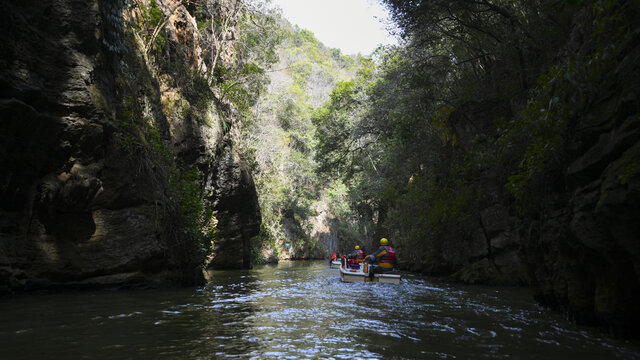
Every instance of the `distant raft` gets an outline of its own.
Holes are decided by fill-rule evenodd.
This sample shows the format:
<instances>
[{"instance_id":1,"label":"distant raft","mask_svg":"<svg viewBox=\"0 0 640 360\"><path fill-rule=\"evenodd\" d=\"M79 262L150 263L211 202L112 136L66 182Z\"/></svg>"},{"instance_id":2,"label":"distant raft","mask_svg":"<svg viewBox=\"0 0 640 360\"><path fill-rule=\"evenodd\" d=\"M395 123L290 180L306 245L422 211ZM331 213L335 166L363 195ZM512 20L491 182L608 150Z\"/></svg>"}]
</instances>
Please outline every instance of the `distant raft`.
<instances>
[{"instance_id":1,"label":"distant raft","mask_svg":"<svg viewBox=\"0 0 640 360\"><path fill-rule=\"evenodd\" d=\"M397 272L378 274L374 274L371 278L369 271L372 267L366 263L359 263L354 260L350 260L343 257L340 263L340 273L342 281L347 282L377 282L398 284L401 280L401 274Z\"/></svg>"},{"instance_id":2,"label":"distant raft","mask_svg":"<svg viewBox=\"0 0 640 360\"><path fill-rule=\"evenodd\" d=\"M330 268L335 269L339 269L341 265L341 261L339 260L332 260L330 264Z\"/></svg>"}]
</instances>

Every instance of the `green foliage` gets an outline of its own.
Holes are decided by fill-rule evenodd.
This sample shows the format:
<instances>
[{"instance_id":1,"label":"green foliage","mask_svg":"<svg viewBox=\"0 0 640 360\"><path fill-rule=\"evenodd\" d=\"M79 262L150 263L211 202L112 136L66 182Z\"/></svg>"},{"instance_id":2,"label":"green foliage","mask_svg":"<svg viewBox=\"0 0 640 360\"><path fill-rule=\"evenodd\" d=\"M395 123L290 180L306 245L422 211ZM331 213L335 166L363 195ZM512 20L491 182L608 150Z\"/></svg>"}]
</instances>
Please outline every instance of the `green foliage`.
<instances>
[{"instance_id":1,"label":"green foliage","mask_svg":"<svg viewBox=\"0 0 640 360\"><path fill-rule=\"evenodd\" d=\"M295 33L296 35L294 38L294 44L298 46L315 45L316 48L322 46L319 41L315 38L315 36L311 31L306 29L303 29Z\"/></svg>"},{"instance_id":2,"label":"green foliage","mask_svg":"<svg viewBox=\"0 0 640 360\"><path fill-rule=\"evenodd\" d=\"M624 185L628 183L630 179L631 179L638 175L639 169L638 163L634 162L632 163L627 165L624 172L618 175L617 177L621 184Z\"/></svg>"},{"instance_id":3,"label":"green foliage","mask_svg":"<svg viewBox=\"0 0 640 360\"><path fill-rule=\"evenodd\" d=\"M147 191L152 192L156 198L158 220L167 241L165 245L170 249L169 255L173 258L173 262L190 270L200 265L217 234L215 227L210 225L213 219L211 211L204 208L204 195L197 171L176 162L166 135L161 129L161 125L152 109L151 103L154 93L143 77L133 73L133 69L125 68L124 73L116 79L117 90L124 94L121 102L116 107L116 145L128 156L127 163L136 182Z\"/></svg>"},{"instance_id":4,"label":"green foliage","mask_svg":"<svg viewBox=\"0 0 640 360\"><path fill-rule=\"evenodd\" d=\"M506 187L520 203L521 209L531 208L545 183L545 175L556 173L560 167L565 166L566 149L572 126L580 117L584 116L584 109L595 100L599 93L598 87L607 75L616 65L620 49L619 43L627 36L629 28L621 25L616 27L616 31L612 33L608 32L608 40L603 43L604 30L620 22L621 13L615 6L619 1L596 1L593 6L597 13L604 13L594 23L594 35L599 45L585 60L571 63L563 66L554 66L546 73L540 76L537 87L530 92L528 104L523 112L499 129L503 133L499 140L506 157L516 155L520 160L518 171L509 177Z\"/></svg>"},{"instance_id":5,"label":"green foliage","mask_svg":"<svg viewBox=\"0 0 640 360\"><path fill-rule=\"evenodd\" d=\"M165 38L164 21L164 15L158 7L156 0L150 0L148 7L141 3L141 22L137 25L142 36L144 42L147 48L152 49L151 53L155 54L159 59L161 53L164 48L166 42Z\"/></svg>"},{"instance_id":6,"label":"green foliage","mask_svg":"<svg viewBox=\"0 0 640 360\"><path fill-rule=\"evenodd\" d=\"M337 237L339 241L339 251L342 252L350 251L356 245L363 245L364 241L363 237L364 229L359 220L358 214L354 210L350 190L343 182L336 180L327 184L326 197L326 202L329 210L335 217L337 232Z\"/></svg>"},{"instance_id":7,"label":"green foliage","mask_svg":"<svg viewBox=\"0 0 640 360\"><path fill-rule=\"evenodd\" d=\"M260 114L251 126L246 127L246 132L252 138L249 144L255 168L254 174L262 213L262 238L268 240L270 247L279 251L278 242L287 241L293 244L292 252L316 249L317 245L310 238L312 225L311 218L317 214L315 209L323 204L322 194L326 192L327 186L315 172L316 166L314 158L316 151L315 127L310 119L316 105L325 99L339 78L346 78L346 71L339 63L352 65L355 61L323 46L310 31L298 29L283 21L278 24L284 39L278 51L280 62L271 73L274 79L269 93L264 93L252 111ZM329 207L339 203L342 210L346 206L343 199L337 202ZM348 226L342 227L349 231Z\"/></svg>"},{"instance_id":8,"label":"green foliage","mask_svg":"<svg viewBox=\"0 0 640 360\"><path fill-rule=\"evenodd\" d=\"M506 152L518 151L517 147L527 146L524 156L519 166L520 172L509 177L507 185L507 189L521 201L525 201L527 196L533 189L526 190L527 186L535 176L543 172L551 162L560 163L561 159L553 157L560 156L570 114L568 110L576 104L567 104L578 99L566 99L567 96L573 96L579 93L573 84L577 84L571 74L565 72L559 68L553 68L547 75L541 77L540 86L534 90L532 98L520 118L514 118L507 126L506 134L500 139L502 145ZM565 101L561 101L561 97L565 98Z\"/></svg>"},{"instance_id":9,"label":"green foliage","mask_svg":"<svg viewBox=\"0 0 640 360\"><path fill-rule=\"evenodd\" d=\"M301 88L305 88L307 84L308 79L311 74L313 70L313 65L310 61L304 60L306 61L299 61L295 63L290 66L289 71L293 76L295 83Z\"/></svg>"},{"instance_id":10,"label":"green foliage","mask_svg":"<svg viewBox=\"0 0 640 360\"><path fill-rule=\"evenodd\" d=\"M293 54L297 54L298 56L305 57L316 64L322 64L327 60L327 55L322 44L317 40L311 31L304 29L291 29L288 36L293 46L288 50Z\"/></svg>"},{"instance_id":11,"label":"green foliage","mask_svg":"<svg viewBox=\"0 0 640 360\"><path fill-rule=\"evenodd\" d=\"M335 181L329 185L327 193L327 198L329 206L333 214L335 214L337 218L347 218L352 216L348 200L349 190L345 184L339 181Z\"/></svg>"},{"instance_id":12,"label":"green foliage","mask_svg":"<svg viewBox=\"0 0 640 360\"><path fill-rule=\"evenodd\" d=\"M270 94L263 94L258 102L244 102L261 114L249 130L263 217L263 236L276 244L290 233L297 246L303 246L305 233L284 229L285 220L292 220L302 230L320 198L337 218L339 237L343 243L362 241L362 234L387 234L398 246L413 249L409 257L436 266L442 259L442 249L464 249L471 232L477 230L481 210L497 203L515 201L524 209L534 213L552 181L562 175L570 152L577 147L573 136L589 104L593 103L607 74L617 64L626 41L637 38L633 11L627 11L632 2L613 0L555 2L447 0L417 1L385 0L406 41L406 47L379 48L370 58L347 58L337 50L324 47L312 33L280 22L283 48L280 54L279 75L289 80L271 84ZM559 51L566 45L575 13L589 19L580 30L592 36L593 48L585 59L571 56L558 62ZM637 164L628 159L614 174L623 185L636 176ZM465 281L473 282L481 278L481 268L472 266L460 274ZM326 84L319 95L314 93L320 84Z\"/></svg>"},{"instance_id":13,"label":"green foliage","mask_svg":"<svg viewBox=\"0 0 640 360\"><path fill-rule=\"evenodd\" d=\"M277 50L285 35L280 25L280 16L272 9L270 9L268 1L255 1L251 4L255 7L243 13L239 21L238 30L240 37L236 43L236 50L238 59L246 59L256 64L261 64L265 66L278 62L279 58Z\"/></svg>"},{"instance_id":14,"label":"green foliage","mask_svg":"<svg viewBox=\"0 0 640 360\"><path fill-rule=\"evenodd\" d=\"M204 195L203 190L197 169L190 169L183 165L173 167L170 173L169 186L170 196L169 194L170 205L176 207L171 209L177 217L181 230L180 238L183 243L193 245L186 245L193 247L189 251L195 252L208 253L212 244L218 236L217 228L210 226L213 215L211 210L205 208L203 201Z\"/></svg>"},{"instance_id":15,"label":"green foliage","mask_svg":"<svg viewBox=\"0 0 640 360\"><path fill-rule=\"evenodd\" d=\"M220 86L223 91L222 97L231 101L241 113L245 114L249 112L251 108L257 101L259 96L266 86L268 79L265 75L264 69L254 63L246 63L238 66L233 70L234 74L228 81L221 82Z\"/></svg>"},{"instance_id":16,"label":"green foliage","mask_svg":"<svg viewBox=\"0 0 640 360\"><path fill-rule=\"evenodd\" d=\"M163 19L163 15L161 10L157 6L156 0L149 0L149 7L142 5L142 15L143 19L151 25L154 26L158 25Z\"/></svg>"},{"instance_id":17,"label":"green foliage","mask_svg":"<svg viewBox=\"0 0 640 360\"><path fill-rule=\"evenodd\" d=\"M312 119L316 129L315 134L318 141L316 159L320 164L320 172L335 176L341 174L350 175L356 163L360 162L367 155L365 151L367 145L376 142L370 135L355 126L361 115L361 106L366 100L366 96L356 81L350 80L338 83L330 95L330 99L322 106L315 110Z\"/></svg>"},{"instance_id":18,"label":"green foliage","mask_svg":"<svg viewBox=\"0 0 640 360\"><path fill-rule=\"evenodd\" d=\"M537 69L546 68L562 42L569 17L567 13L559 14L542 3L503 0L488 2L471 0L414 2L386 0L407 41L407 48L380 48L368 62L363 62L357 78L337 85L328 101L313 114L318 144L316 159L322 175L329 174L349 184L350 208L358 213L360 222L376 222L376 231L389 235L397 246L415 248L415 261L422 261L425 253L432 263L437 263L446 239L454 239L459 243L448 247L463 247L468 236L465 232L476 227L480 209L502 197L501 190L483 189L484 184L505 181L497 175L504 172L499 166L516 166L521 163L521 172L511 179L515 186L526 187L537 174L562 161L566 129L574 115L574 105L589 98L591 90L576 85L583 77L598 76L591 70L584 72L579 64L551 69L527 99L533 81L539 74ZM493 121L502 118L497 135ZM599 66L595 57L591 65L595 70Z\"/></svg>"},{"instance_id":19,"label":"green foliage","mask_svg":"<svg viewBox=\"0 0 640 360\"><path fill-rule=\"evenodd\" d=\"M214 95L206 79L198 73L192 73L188 77L182 93L185 98L190 104L190 109L203 112L209 107L214 99Z\"/></svg>"}]
</instances>

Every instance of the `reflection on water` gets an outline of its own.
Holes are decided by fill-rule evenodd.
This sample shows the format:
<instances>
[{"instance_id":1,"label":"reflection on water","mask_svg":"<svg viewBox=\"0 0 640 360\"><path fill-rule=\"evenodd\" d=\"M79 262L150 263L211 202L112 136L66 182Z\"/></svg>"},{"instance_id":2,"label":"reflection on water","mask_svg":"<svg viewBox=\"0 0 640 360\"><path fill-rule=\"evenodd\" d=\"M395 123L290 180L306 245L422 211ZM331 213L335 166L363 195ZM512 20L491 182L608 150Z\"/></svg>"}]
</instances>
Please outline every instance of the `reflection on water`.
<instances>
[{"instance_id":1,"label":"reflection on water","mask_svg":"<svg viewBox=\"0 0 640 360\"><path fill-rule=\"evenodd\" d=\"M0 359L220 359L224 358L255 359L443 359L494 358L527 359L640 359L640 343L612 339L592 329L575 327L558 315L540 308L534 304L526 290L509 288L490 288L443 285L422 277L407 275L401 284L357 283L341 283L337 270L329 269L325 261L312 262L284 262L277 266L267 266L245 271L217 271L210 274L210 282L204 288L154 291L84 293L28 296L0 301Z\"/></svg>"}]
</instances>

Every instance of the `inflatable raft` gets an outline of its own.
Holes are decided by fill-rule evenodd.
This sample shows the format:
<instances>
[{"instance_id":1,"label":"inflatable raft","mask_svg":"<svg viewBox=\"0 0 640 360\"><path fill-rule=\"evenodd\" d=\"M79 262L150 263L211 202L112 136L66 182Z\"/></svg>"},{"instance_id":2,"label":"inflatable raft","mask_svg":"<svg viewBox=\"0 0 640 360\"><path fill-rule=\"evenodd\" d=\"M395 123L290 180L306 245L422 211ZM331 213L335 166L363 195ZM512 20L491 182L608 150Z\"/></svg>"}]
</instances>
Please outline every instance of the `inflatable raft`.
<instances>
[{"instance_id":1,"label":"inflatable raft","mask_svg":"<svg viewBox=\"0 0 640 360\"><path fill-rule=\"evenodd\" d=\"M369 271L373 267L366 263L359 263L356 261L347 259L343 257L340 264L340 275L343 282L373 282L392 283L396 284L401 282L401 276L398 272L379 274L374 274L371 278Z\"/></svg>"}]
</instances>

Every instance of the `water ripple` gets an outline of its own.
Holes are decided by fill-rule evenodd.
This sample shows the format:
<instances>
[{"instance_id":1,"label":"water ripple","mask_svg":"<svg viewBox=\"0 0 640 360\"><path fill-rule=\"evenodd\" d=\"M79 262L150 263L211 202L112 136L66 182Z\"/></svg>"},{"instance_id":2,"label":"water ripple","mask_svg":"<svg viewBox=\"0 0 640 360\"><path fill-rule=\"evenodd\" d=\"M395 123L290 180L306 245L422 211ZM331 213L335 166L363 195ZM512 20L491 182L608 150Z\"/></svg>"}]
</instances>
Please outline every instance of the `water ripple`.
<instances>
[{"instance_id":1,"label":"water ripple","mask_svg":"<svg viewBox=\"0 0 640 360\"><path fill-rule=\"evenodd\" d=\"M89 294L58 295L39 298L33 301L7 302L1 307L0 340L4 357L14 359L34 359L46 354L51 358L131 359L141 358L180 359L464 359L472 358L549 359L579 358L584 359L640 359L640 344L612 339L592 329L575 326L560 316L536 305L526 289L457 286L435 282L428 278L407 274L401 284L342 283L337 270L330 269L322 262L284 262L277 266L265 266L250 270L213 272L208 285L195 289Z\"/></svg>"}]
</instances>

